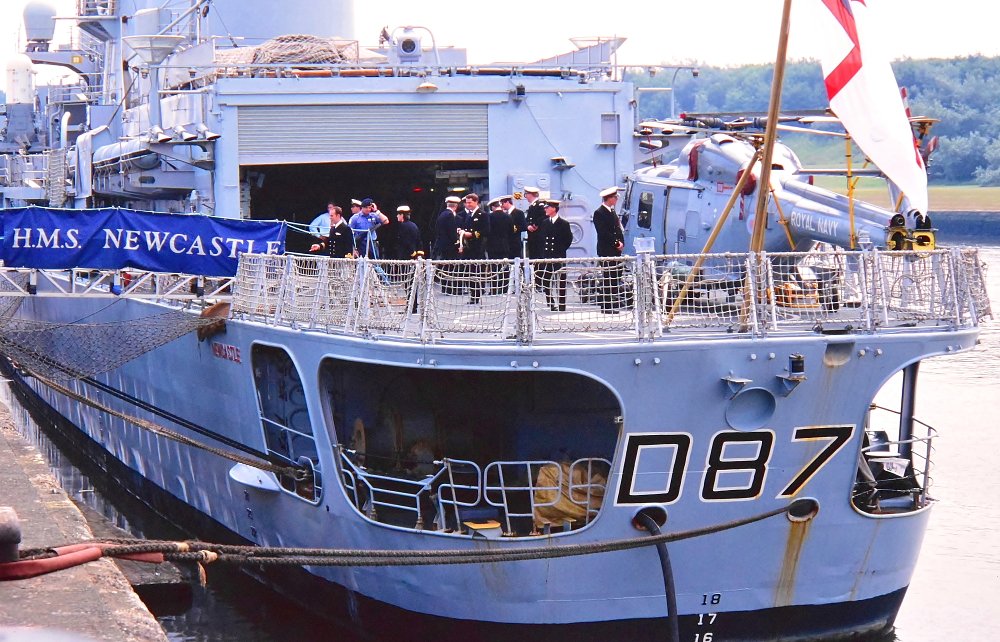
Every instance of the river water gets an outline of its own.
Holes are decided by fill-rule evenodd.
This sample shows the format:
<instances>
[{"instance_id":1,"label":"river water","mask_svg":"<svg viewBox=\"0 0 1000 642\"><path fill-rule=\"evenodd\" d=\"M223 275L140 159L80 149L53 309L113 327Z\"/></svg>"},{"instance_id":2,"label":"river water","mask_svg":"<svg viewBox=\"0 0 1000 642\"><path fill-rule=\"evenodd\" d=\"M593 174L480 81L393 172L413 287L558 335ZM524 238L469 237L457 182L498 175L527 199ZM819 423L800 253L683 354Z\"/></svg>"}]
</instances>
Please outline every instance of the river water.
<instances>
[{"instance_id":1,"label":"river water","mask_svg":"<svg viewBox=\"0 0 1000 642\"><path fill-rule=\"evenodd\" d=\"M926 360L921 366L918 393L917 417L940 430L935 445L932 496L939 500L934 508L916 571L896 623L896 639L902 642L941 642L945 640L993 640L1000 628L1000 483L992 464L1000 452L1000 313L997 320L985 325L977 348L966 353ZM990 267L988 274L989 291L994 311L1000 312L1000 246L982 246L981 257Z\"/></svg>"},{"instance_id":2,"label":"river water","mask_svg":"<svg viewBox=\"0 0 1000 642\"><path fill-rule=\"evenodd\" d=\"M970 352L927 360L921 366L916 417L940 431L935 443L932 496L937 499L915 575L896 622L896 635L878 642L940 642L944 640L992 640L1000 628L1000 513L997 476L992 470L993 457L1000 452L1000 320L984 327L979 346ZM183 614L158 617L172 642L207 642L238 639L242 642L298 642L304 639L332 639L351 642L356 638L279 597L238 572L210 566L207 588L195 585L193 606ZM97 474L84 475L31 426L28 431L48 457L68 493L109 516L118 525L140 536L171 538L183 535L139 505L107 488ZM988 274L990 297L1000 314L1000 244L981 247L981 259L994 268Z\"/></svg>"}]
</instances>

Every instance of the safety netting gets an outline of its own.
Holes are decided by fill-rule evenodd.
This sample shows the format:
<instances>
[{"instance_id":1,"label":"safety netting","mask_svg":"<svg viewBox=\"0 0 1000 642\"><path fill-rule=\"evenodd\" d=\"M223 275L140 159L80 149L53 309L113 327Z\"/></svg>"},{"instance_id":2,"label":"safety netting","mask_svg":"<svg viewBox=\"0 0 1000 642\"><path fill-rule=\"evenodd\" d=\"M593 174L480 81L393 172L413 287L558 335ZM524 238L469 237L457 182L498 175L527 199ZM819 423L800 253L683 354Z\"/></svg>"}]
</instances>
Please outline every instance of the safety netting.
<instances>
[{"instance_id":1,"label":"safety netting","mask_svg":"<svg viewBox=\"0 0 1000 642\"><path fill-rule=\"evenodd\" d=\"M140 356L204 326L220 322L217 318L200 317L178 310L139 318L101 323L59 323L11 317L22 297L0 297L0 308L6 313L0 320L0 353L22 368L47 378L60 380L84 378L111 371Z\"/></svg>"}]
</instances>

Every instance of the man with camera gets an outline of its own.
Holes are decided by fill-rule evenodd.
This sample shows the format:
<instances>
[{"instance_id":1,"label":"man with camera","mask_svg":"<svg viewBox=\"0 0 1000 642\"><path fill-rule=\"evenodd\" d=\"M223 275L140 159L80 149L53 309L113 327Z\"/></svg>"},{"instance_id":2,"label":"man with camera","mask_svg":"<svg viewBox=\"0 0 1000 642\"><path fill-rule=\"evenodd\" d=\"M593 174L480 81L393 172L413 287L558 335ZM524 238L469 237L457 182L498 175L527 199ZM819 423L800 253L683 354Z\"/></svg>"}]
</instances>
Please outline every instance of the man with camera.
<instances>
[{"instance_id":1,"label":"man with camera","mask_svg":"<svg viewBox=\"0 0 1000 642\"><path fill-rule=\"evenodd\" d=\"M355 236L355 241L359 254L368 258L379 258L376 229L380 226L389 223L389 218L379 211L373 199L366 198L361 201L360 210L351 217L349 224Z\"/></svg>"}]
</instances>

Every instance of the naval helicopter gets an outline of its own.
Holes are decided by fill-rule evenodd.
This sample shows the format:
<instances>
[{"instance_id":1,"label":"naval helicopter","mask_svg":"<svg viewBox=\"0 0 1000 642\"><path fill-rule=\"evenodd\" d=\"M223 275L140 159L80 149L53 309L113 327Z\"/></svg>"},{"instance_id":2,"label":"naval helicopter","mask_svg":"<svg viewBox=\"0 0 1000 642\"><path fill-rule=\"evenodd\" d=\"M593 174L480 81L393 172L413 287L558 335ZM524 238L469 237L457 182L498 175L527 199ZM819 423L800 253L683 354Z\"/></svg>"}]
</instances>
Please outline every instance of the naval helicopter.
<instances>
[{"instance_id":1,"label":"naval helicopter","mask_svg":"<svg viewBox=\"0 0 1000 642\"><path fill-rule=\"evenodd\" d=\"M648 156L645 164L627 179L622 216L626 245L678 258L670 262L674 275L691 275L690 266L695 265L698 281L715 290L734 290L744 275L696 265L695 255L706 254L745 253L750 249L758 200L769 190L762 250L767 253L797 253L780 259L789 263L783 271L796 290L821 293L813 299L831 307L840 307L840 295L836 284L843 281L842 270L802 266L802 254L820 246L849 250L933 250L936 246L936 232L928 214L909 207L908 200L887 180L890 200L896 204L896 210L861 201L814 184L815 176L842 175L854 183L861 176L883 177L877 167L807 169L790 146L778 141L773 148L769 188L760 184L758 159L767 118L757 116L706 114L681 114L680 119L642 122L636 128L637 147ZM846 138L846 133L808 128L813 125L835 125L840 122L830 112L779 116L778 131L801 132ZM928 135L935 118L910 118L916 144L926 163L937 145L937 138Z\"/></svg>"}]
</instances>

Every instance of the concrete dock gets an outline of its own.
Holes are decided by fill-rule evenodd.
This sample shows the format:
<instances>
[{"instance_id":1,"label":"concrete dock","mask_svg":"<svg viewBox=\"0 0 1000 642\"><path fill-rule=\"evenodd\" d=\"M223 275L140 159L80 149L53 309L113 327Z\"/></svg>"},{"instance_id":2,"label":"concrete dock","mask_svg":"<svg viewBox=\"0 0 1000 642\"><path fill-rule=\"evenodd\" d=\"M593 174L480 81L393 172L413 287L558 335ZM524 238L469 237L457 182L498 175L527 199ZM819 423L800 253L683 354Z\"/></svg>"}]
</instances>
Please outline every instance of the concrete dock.
<instances>
[{"instance_id":1,"label":"concrete dock","mask_svg":"<svg viewBox=\"0 0 1000 642\"><path fill-rule=\"evenodd\" d=\"M68 633L67 640L167 642L167 637L153 616L130 586L129 582L115 563L106 558L80 566L27 580L0 582L0 639L13 641L45 639L20 629L43 629ZM12 506L20 519L22 535L21 549L72 543L93 538L92 533L83 515L53 477L43 456L17 432L12 423L7 408L0 404L0 506Z\"/></svg>"}]
</instances>

